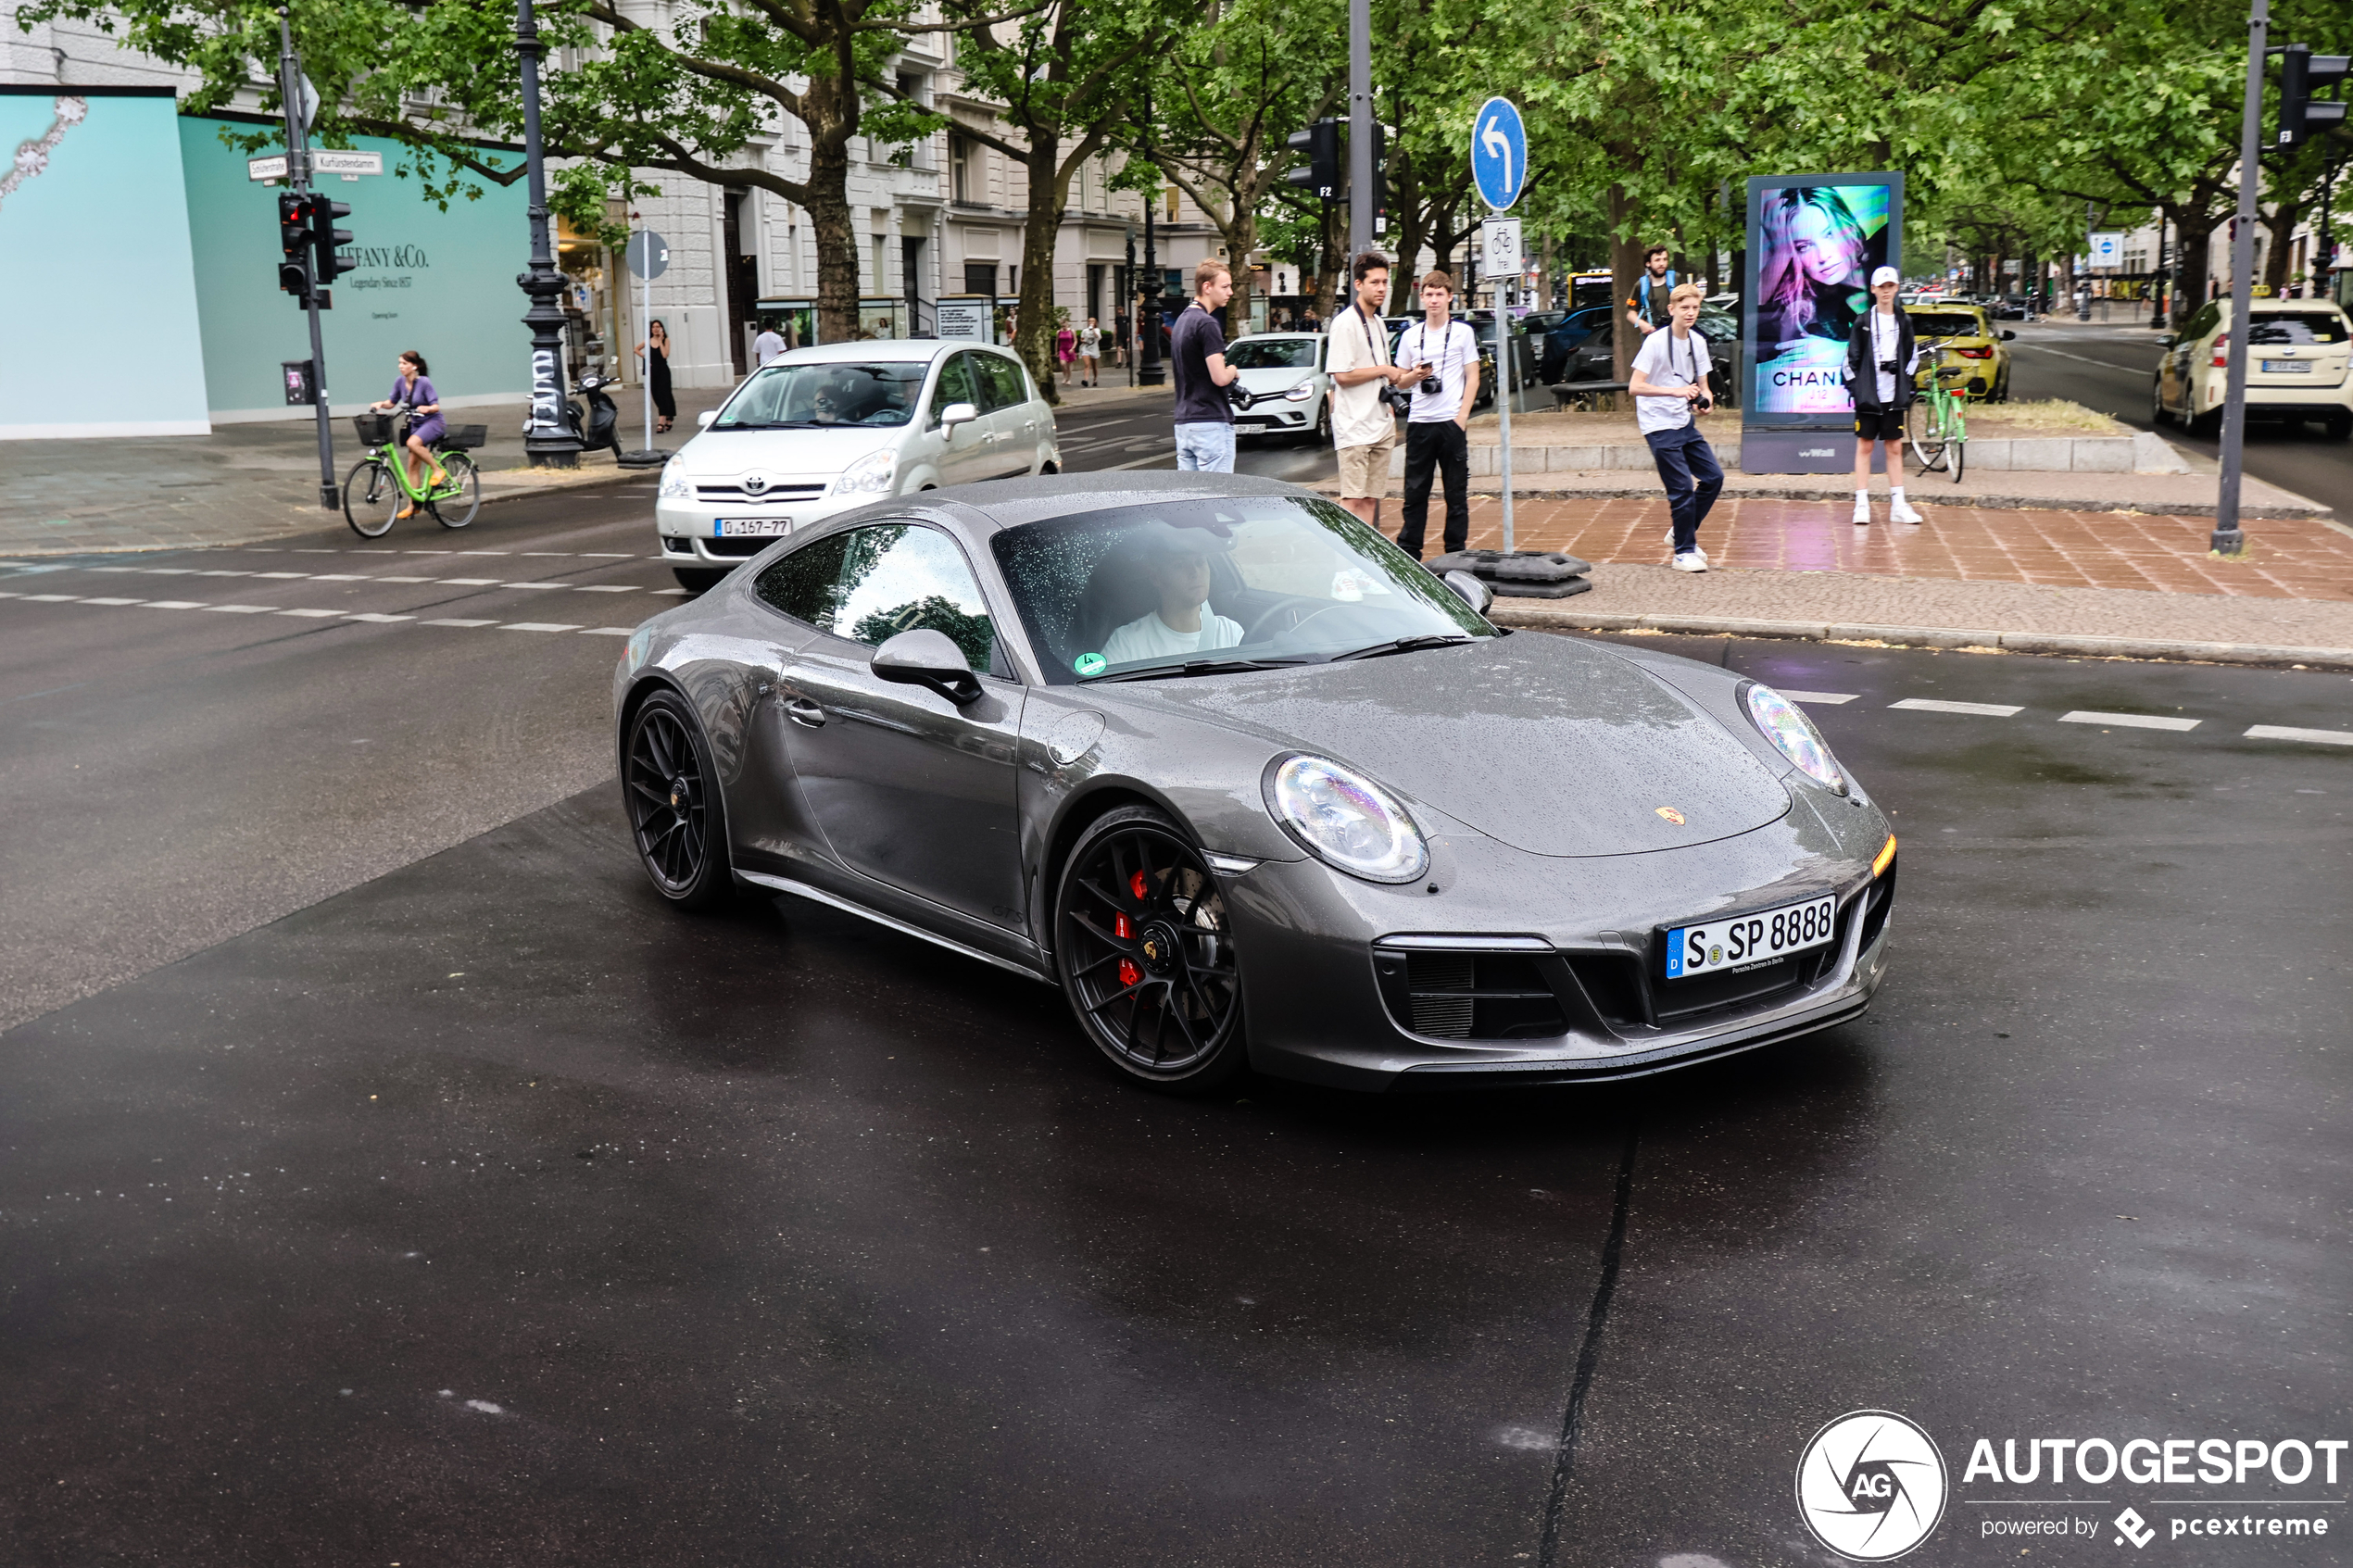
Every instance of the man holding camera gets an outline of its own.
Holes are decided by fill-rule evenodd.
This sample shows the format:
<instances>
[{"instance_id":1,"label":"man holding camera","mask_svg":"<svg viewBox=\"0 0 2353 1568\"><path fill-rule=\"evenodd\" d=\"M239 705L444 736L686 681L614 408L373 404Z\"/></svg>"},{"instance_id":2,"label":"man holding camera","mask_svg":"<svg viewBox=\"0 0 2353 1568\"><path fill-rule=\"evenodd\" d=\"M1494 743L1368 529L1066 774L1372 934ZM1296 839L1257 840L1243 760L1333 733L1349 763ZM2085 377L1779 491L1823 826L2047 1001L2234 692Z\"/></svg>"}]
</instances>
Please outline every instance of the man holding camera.
<instances>
[{"instance_id":1,"label":"man holding camera","mask_svg":"<svg viewBox=\"0 0 2353 1568\"><path fill-rule=\"evenodd\" d=\"M1415 385L1408 414L1403 521L1398 544L1409 555L1421 559L1434 467L1443 475L1447 508L1443 542L1448 554L1466 548L1469 518L1466 428L1478 395L1479 369L1478 338L1468 323L1449 320L1453 282L1448 273L1436 270L1425 277L1419 289L1426 317L1400 337L1399 357L1406 370L1402 381Z\"/></svg>"},{"instance_id":2,"label":"man holding camera","mask_svg":"<svg viewBox=\"0 0 2353 1568\"><path fill-rule=\"evenodd\" d=\"M1633 359L1629 389L1636 401L1638 425L1651 449L1668 498L1671 524L1667 536L1674 571L1705 573L1710 564L1697 542L1697 531L1722 487L1724 473L1692 416L1713 408L1707 387L1711 360L1705 337L1694 330L1705 291L1695 283L1678 284L1669 297L1669 326L1646 337Z\"/></svg>"},{"instance_id":3,"label":"man holding camera","mask_svg":"<svg viewBox=\"0 0 2353 1568\"><path fill-rule=\"evenodd\" d=\"M1377 530L1395 444L1395 408L1404 401L1398 389L1411 381L1408 370L1392 363L1382 311L1388 296L1390 268L1386 257L1373 250L1353 257L1351 270L1355 288L1355 302L1334 319L1328 335L1327 368L1333 382L1331 424L1340 482L1340 505Z\"/></svg>"},{"instance_id":4,"label":"man holding camera","mask_svg":"<svg viewBox=\"0 0 2353 1568\"><path fill-rule=\"evenodd\" d=\"M1925 521L1906 499L1902 451L1919 355L1908 316L1895 307L1901 276L1894 266L1881 266L1872 275L1873 306L1851 329L1846 358L1846 377L1856 411L1855 527L1869 525L1869 482L1873 442L1880 443L1890 484L1892 522L1917 525Z\"/></svg>"}]
</instances>

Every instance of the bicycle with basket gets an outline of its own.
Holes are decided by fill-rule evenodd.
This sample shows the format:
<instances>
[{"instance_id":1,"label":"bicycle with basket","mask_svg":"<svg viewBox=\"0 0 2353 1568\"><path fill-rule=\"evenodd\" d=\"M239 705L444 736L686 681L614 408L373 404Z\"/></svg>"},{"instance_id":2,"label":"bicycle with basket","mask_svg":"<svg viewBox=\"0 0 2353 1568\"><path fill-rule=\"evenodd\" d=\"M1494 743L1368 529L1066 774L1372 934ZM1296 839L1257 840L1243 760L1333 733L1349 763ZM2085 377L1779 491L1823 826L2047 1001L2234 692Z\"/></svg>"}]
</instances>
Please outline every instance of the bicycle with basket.
<instances>
[{"instance_id":1,"label":"bicycle with basket","mask_svg":"<svg viewBox=\"0 0 2353 1568\"><path fill-rule=\"evenodd\" d=\"M481 504L481 479L469 452L486 445L486 424L449 425L431 445L447 476L441 485L420 487L409 481L400 442L399 419L408 410L361 412L352 420L360 442L372 450L349 470L343 487L343 508L348 524L359 535L374 540L387 533L406 506L424 508L445 528L461 529L472 522Z\"/></svg>"}]
</instances>

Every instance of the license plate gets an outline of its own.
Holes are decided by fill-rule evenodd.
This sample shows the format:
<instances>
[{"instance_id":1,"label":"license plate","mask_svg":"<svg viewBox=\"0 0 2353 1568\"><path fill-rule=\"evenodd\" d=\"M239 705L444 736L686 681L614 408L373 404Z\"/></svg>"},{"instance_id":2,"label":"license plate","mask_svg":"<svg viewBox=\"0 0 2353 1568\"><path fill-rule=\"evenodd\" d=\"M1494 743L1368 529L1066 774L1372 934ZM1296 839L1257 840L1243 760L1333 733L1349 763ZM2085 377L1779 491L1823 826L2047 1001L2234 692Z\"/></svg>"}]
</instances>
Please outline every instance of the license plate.
<instances>
[{"instance_id":1,"label":"license plate","mask_svg":"<svg viewBox=\"0 0 2353 1568\"><path fill-rule=\"evenodd\" d=\"M1743 969L1832 942L1835 931L1837 903L1833 895L1825 894L1792 904L1701 924L1670 929L1667 933L1665 978L1675 979Z\"/></svg>"},{"instance_id":2,"label":"license plate","mask_svg":"<svg viewBox=\"0 0 2353 1568\"><path fill-rule=\"evenodd\" d=\"M773 537L783 536L790 532L792 524L789 518L769 519L713 519L713 537Z\"/></svg>"},{"instance_id":3,"label":"license plate","mask_svg":"<svg viewBox=\"0 0 2353 1568\"><path fill-rule=\"evenodd\" d=\"M1249 434L1263 433L1266 427L1265 422L1259 420L1236 420L1235 427L1237 433Z\"/></svg>"},{"instance_id":4,"label":"license plate","mask_svg":"<svg viewBox=\"0 0 2353 1568\"><path fill-rule=\"evenodd\" d=\"M2309 374L2311 368L2310 362L2273 360L2265 360L2260 363L2264 373L2292 373Z\"/></svg>"}]
</instances>

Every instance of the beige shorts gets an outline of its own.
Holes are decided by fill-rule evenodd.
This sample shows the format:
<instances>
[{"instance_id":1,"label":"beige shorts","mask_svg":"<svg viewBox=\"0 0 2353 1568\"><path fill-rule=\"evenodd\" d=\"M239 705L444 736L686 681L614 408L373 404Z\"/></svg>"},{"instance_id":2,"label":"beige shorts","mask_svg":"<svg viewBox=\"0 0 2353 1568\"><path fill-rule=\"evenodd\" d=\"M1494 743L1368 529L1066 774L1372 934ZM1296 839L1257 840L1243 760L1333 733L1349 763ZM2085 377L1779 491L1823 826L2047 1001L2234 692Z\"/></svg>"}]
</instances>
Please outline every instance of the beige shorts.
<instances>
[{"instance_id":1,"label":"beige shorts","mask_svg":"<svg viewBox=\"0 0 2353 1568\"><path fill-rule=\"evenodd\" d=\"M1385 495L1390 482L1390 456L1396 445L1393 433L1373 443L1336 448L1342 499L1379 498Z\"/></svg>"}]
</instances>

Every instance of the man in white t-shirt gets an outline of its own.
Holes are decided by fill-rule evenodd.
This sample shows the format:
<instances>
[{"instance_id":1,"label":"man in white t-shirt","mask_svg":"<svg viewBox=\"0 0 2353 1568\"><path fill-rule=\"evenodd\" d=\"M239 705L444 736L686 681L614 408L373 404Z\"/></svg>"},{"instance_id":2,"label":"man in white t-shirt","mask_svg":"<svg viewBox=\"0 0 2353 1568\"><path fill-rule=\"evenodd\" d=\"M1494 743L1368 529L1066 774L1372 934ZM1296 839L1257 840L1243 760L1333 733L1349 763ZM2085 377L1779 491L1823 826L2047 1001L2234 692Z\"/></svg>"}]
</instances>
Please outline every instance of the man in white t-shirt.
<instances>
[{"instance_id":1,"label":"man in white t-shirt","mask_svg":"<svg viewBox=\"0 0 2353 1568\"><path fill-rule=\"evenodd\" d=\"M1667 538L1675 571L1705 572L1709 561L1697 543L1697 531L1723 485L1723 471L1692 417L1712 410L1707 386L1711 360L1705 337L1695 330L1705 290L1688 282L1674 288L1669 300L1670 325L1645 337L1633 360L1629 389L1635 398L1638 425L1651 449L1668 498L1671 524Z\"/></svg>"},{"instance_id":2,"label":"man in white t-shirt","mask_svg":"<svg viewBox=\"0 0 2353 1568\"><path fill-rule=\"evenodd\" d=\"M1327 333L1326 367L1331 378L1331 424L1340 482L1340 505L1378 530L1380 502L1387 490L1391 455L1395 448L1395 418L1383 390L1405 384L1405 370L1392 363L1383 315L1388 295L1390 266L1378 251L1365 251L1353 257L1351 270L1356 298L1349 309L1336 314Z\"/></svg>"},{"instance_id":3,"label":"man in white t-shirt","mask_svg":"<svg viewBox=\"0 0 2353 1568\"><path fill-rule=\"evenodd\" d=\"M1403 331L1396 353L1415 387L1408 411L1400 546L1417 560L1421 558L1434 469L1443 479L1447 508L1442 544L1449 554L1466 548L1469 516L1466 427L1477 400L1479 380L1478 343L1473 327L1450 316L1453 289L1451 274L1435 270L1423 279L1419 292L1425 318ZM1433 376L1438 389L1424 390Z\"/></svg>"},{"instance_id":4,"label":"man in white t-shirt","mask_svg":"<svg viewBox=\"0 0 2353 1568\"><path fill-rule=\"evenodd\" d=\"M767 323L755 338L753 347L756 362L759 367L765 367L787 351L786 341L773 323Z\"/></svg>"},{"instance_id":5,"label":"man in white t-shirt","mask_svg":"<svg viewBox=\"0 0 2353 1568\"><path fill-rule=\"evenodd\" d=\"M1109 666L1156 659L1176 658L1237 646L1242 642L1243 629L1236 621L1215 614L1206 603L1211 578L1209 559L1202 549L1189 547L1192 541L1182 540L1157 546L1148 558L1146 571L1161 602L1156 609L1113 631L1101 652Z\"/></svg>"}]
</instances>

